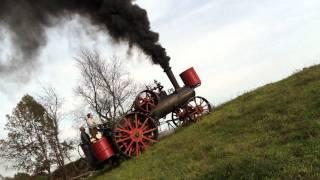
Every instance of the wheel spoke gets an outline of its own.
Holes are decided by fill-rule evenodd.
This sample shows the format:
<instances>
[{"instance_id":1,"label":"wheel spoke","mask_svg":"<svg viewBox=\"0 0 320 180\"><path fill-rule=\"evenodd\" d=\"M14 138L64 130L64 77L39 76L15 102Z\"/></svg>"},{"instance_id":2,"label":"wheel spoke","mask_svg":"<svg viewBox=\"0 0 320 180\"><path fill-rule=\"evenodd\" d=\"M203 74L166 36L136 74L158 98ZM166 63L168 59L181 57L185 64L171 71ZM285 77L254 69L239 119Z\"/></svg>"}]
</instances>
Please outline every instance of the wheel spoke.
<instances>
[{"instance_id":1,"label":"wheel spoke","mask_svg":"<svg viewBox=\"0 0 320 180\"><path fill-rule=\"evenodd\" d=\"M130 135L129 137L124 138L116 141L117 143L125 141L130 139Z\"/></svg>"},{"instance_id":2,"label":"wheel spoke","mask_svg":"<svg viewBox=\"0 0 320 180\"><path fill-rule=\"evenodd\" d=\"M133 144L133 141L131 141L129 145L127 147L125 151L125 153L127 153Z\"/></svg>"},{"instance_id":3,"label":"wheel spoke","mask_svg":"<svg viewBox=\"0 0 320 180\"><path fill-rule=\"evenodd\" d=\"M142 138L148 140L152 142L157 142L157 141L148 137L143 135Z\"/></svg>"},{"instance_id":4,"label":"wheel spoke","mask_svg":"<svg viewBox=\"0 0 320 180\"><path fill-rule=\"evenodd\" d=\"M197 113L197 111L195 110L191 113L189 114L193 115Z\"/></svg>"},{"instance_id":5,"label":"wheel spoke","mask_svg":"<svg viewBox=\"0 0 320 180\"><path fill-rule=\"evenodd\" d=\"M205 101L203 99L201 99L200 103L200 107Z\"/></svg>"},{"instance_id":6,"label":"wheel spoke","mask_svg":"<svg viewBox=\"0 0 320 180\"><path fill-rule=\"evenodd\" d=\"M157 129L158 128L154 128L143 132L143 134L146 134L151 132Z\"/></svg>"},{"instance_id":7,"label":"wheel spoke","mask_svg":"<svg viewBox=\"0 0 320 180\"><path fill-rule=\"evenodd\" d=\"M149 103L150 106L154 108L155 106L156 108L156 105L152 103Z\"/></svg>"},{"instance_id":8,"label":"wheel spoke","mask_svg":"<svg viewBox=\"0 0 320 180\"><path fill-rule=\"evenodd\" d=\"M125 119L126 121L127 127L128 125L130 129L133 129L131 122L131 120L127 118Z\"/></svg>"},{"instance_id":9,"label":"wheel spoke","mask_svg":"<svg viewBox=\"0 0 320 180\"><path fill-rule=\"evenodd\" d=\"M119 128L120 127L116 128L116 131L126 132L124 133L130 134L130 131L125 129Z\"/></svg>"},{"instance_id":10,"label":"wheel spoke","mask_svg":"<svg viewBox=\"0 0 320 180\"><path fill-rule=\"evenodd\" d=\"M150 118L146 118L143 123L141 127L139 128L143 130L144 130L146 124L149 119Z\"/></svg>"},{"instance_id":11,"label":"wheel spoke","mask_svg":"<svg viewBox=\"0 0 320 180\"><path fill-rule=\"evenodd\" d=\"M136 155L138 158L140 150L140 147L137 141L136 144Z\"/></svg>"},{"instance_id":12,"label":"wheel spoke","mask_svg":"<svg viewBox=\"0 0 320 180\"><path fill-rule=\"evenodd\" d=\"M198 104L196 100L196 98L193 99L195 100L193 100L195 104L196 107Z\"/></svg>"},{"instance_id":13,"label":"wheel spoke","mask_svg":"<svg viewBox=\"0 0 320 180\"><path fill-rule=\"evenodd\" d=\"M116 125L122 129L127 129L125 128L120 124Z\"/></svg>"},{"instance_id":14,"label":"wheel spoke","mask_svg":"<svg viewBox=\"0 0 320 180\"><path fill-rule=\"evenodd\" d=\"M144 150L148 148L148 145L146 144L142 141L139 142L142 144L142 149Z\"/></svg>"},{"instance_id":15,"label":"wheel spoke","mask_svg":"<svg viewBox=\"0 0 320 180\"><path fill-rule=\"evenodd\" d=\"M131 154L134 149L133 146L131 146L129 151L129 155L131 158Z\"/></svg>"},{"instance_id":16,"label":"wheel spoke","mask_svg":"<svg viewBox=\"0 0 320 180\"><path fill-rule=\"evenodd\" d=\"M124 144L123 144L119 146L119 149L121 149L126 145Z\"/></svg>"},{"instance_id":17,"label":"wheel spoke","mask_svg":"<svg viewBox=\"0 0 320 180\"><path fill-rule=\"evenodd\" d=\"M203 111L208 112L209 112L209 108L204 108Z\"/></svg>"},{"instance_id":18,"label":"wheel spoke","mask_svg":"<svg viewBox=\"0 0 320 180\"><path fill-rule=\"evenodd\" d=\"M118 138L122 138L127 137L127 135L119 134L121 135L116 135L113 137Z\"/></svg>"},{"instance_id":19,"label":"wheel spoke","mask_svg":"<svg viewBox=\"0 0 320 180\"><path fill-rule=\"evenodd\" d=\"M139 105L142 106L146 104L147 103L143 100L141 103L139 101Z\"/></svg>"},{"instance_id":20,"label":"wheel spoke","mask_svg":"<svg viewBox=\"0 0 320 180\"><path fill-rule=\"evenodd\" d=\"M207 106L205 105L203 106L199 106L203 109L207 108Z\"/></svg>"}]
</instances>

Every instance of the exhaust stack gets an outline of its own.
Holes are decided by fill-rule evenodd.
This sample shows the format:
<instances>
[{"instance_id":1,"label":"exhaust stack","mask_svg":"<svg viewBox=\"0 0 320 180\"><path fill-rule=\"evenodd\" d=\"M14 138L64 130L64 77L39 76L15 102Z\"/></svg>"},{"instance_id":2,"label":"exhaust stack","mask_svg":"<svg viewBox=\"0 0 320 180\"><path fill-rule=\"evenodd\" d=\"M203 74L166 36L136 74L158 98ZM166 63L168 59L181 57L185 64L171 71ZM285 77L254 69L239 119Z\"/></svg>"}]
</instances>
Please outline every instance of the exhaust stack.
<instances>
[{"instance_id":1,"label":"exhaust stack","mask_svg":"<svg viewBox=\"0 0 320 180\"><path fill-rule=\"evenodd\" d=\"M176 91L177 90L181 88L180 87L172 71L170 66L169 66L165 69L164 70L164 71L167 75L170 81L174 87Z\"/></svg>"}]
</instances>

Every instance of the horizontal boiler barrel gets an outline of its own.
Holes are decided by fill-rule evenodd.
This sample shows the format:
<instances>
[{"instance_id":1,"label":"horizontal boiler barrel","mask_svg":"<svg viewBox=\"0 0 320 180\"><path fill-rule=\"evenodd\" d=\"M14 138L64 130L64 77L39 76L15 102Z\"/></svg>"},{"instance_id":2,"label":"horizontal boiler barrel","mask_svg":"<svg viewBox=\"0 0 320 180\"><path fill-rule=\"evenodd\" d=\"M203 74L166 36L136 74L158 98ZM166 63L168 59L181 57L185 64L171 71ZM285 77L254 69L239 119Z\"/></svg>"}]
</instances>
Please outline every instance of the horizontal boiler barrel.
<instances>
[{"instance_id":1,"label":"horizontal boiler barrel","mask_svg":"<svg viewBox=\"0 0 320 180\"><path fill-rule=\"evenodd\" d=\"M176 108L181 106L186 103L191 98L195 96L195 92L193 88L188 87L184 87L177 90L176 91L176 92L161 100L157 106L151 113L152 116L157 119L163 118L165 116L169 113L175 110Z\"/></svg>"}]
</instances>

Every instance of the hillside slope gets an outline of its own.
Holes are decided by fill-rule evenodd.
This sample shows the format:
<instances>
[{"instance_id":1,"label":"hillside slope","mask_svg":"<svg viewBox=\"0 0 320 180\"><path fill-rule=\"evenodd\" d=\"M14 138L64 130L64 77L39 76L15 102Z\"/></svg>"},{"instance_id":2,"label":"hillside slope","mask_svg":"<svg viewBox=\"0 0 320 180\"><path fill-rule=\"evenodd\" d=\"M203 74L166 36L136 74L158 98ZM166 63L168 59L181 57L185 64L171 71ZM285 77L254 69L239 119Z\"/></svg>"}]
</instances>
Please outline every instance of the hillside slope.
<instances>
[{"instance_id":1,"label":"hillside slope","mask_svg":"<svg viewBox=\"0 0 320 180\"><path fill-rule=\"evenodd\" d=\"M181 129L157 143L138 159L133 159L122 163L120 167L94 178L97 179L227 179L262 179L267 178L294 179L320 179L320 66L312 66L282 81L264 86L252 92L243 95L217 108L214 112L199 123Z\"/></svg>"}]
</instances>

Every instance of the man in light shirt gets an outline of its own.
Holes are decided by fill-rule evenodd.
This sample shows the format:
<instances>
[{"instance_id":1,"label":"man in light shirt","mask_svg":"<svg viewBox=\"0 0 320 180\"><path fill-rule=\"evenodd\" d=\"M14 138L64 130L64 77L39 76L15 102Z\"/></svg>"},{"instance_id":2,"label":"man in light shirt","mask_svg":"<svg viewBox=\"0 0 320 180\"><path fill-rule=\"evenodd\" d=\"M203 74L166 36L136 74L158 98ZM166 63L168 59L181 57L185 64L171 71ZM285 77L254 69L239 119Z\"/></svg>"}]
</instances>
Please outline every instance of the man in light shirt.
<instances>
[{"instance_id":1,"label":"man in light shirt","mask_svg":"<svg viewBox=\"0 0 320 180\"><path fill-rule=\"evenodd\" d=\"M93 115L90 113L88 113L87 116L87 124L89 128L89 131L93 139L94 138L96 139L97 137L96 136L98 132L98 128L96 127L101 123L99 123L93 119Z\"/></svg>"}]
</instances>

